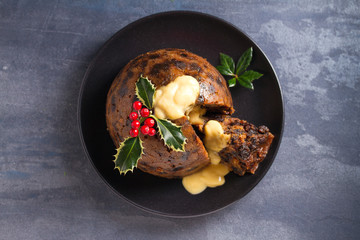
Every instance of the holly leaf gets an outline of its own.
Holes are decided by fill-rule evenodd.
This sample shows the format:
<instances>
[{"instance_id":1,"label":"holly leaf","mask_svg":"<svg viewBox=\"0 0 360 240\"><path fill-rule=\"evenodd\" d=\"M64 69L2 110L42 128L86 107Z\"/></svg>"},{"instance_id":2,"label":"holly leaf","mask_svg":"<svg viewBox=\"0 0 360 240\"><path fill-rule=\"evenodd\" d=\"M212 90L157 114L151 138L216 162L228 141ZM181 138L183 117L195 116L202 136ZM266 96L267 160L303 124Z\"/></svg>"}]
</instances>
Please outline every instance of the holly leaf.
<instances>
[{"instance_id":1,"label":"holly leaf","mask_svg":"<svg viewBox=\"0 0 360 240\"><path fill-rule=\"evenodd\" d=\"M145 78L141 76L140 77L136 83L136 94L138 98L148 109L152 109L153 107L153 99L155 92L155 87L148 78Z\"/></svg>"},{"instance_id":2,"label":"holly leaf","mask_svg":"<svg viewBox=\"0 0 360 240\"><path fill-rule=\"evenodd\" d=\"M117 150L117 152L115 156L114 154L115 159L113 160L115 164L115 169L118 169L120 173L125 175L128 171L132 172L135 167L137 167L138 160L140 159L142 154L143 154L143 149L142 142L139 136L137 137L129 137L124 140L120 145L120 146Z\"/></svg>"},{"instance_id":3,"label":"holly leaf","mask_svg":"<svg viewBox=\"0 0 360 240\"><path fill-rule=\"evenodd\" d=\"M240 75L238 74L241 73L246 70L248 66L249 66L252 59L252 54L253 50L251 46L250 48L245 51L239 59L236 65L236 75Z\"/></svg>"},{"instance_id":4,"label":"holly leaf","mask_svg":"<svg viewBox=\"0 0 360 240\"><path fill-rule=\"evenodd\" d=\"M185 151L185 144L186 138L183 134L180 126L175 125L175 124L168 120L164 119L159 119L152 115L151 117L154 118L157 123L157 125L158 131L161 137L164 141L166 146L176 151L180 151L181 152Z\"/></svg>"}]
</instances>

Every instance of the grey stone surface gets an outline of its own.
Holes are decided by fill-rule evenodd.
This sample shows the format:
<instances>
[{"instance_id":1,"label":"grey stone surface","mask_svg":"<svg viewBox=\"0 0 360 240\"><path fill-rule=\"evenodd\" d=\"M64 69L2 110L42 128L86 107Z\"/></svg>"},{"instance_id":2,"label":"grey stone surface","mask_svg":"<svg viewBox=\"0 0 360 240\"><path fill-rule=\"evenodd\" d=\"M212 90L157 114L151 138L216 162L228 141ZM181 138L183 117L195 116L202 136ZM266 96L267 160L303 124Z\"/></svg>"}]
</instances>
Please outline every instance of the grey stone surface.
<instances>
[{"instance_id":1,"label":"grey stone surface","mask_svg":"<svg viewBox=\"0 0 360 240\"><path fill-rule=\"evenodd\" d=\"M74 1L19 0L15 1L0 1L0 239L358 239L360 235L360 113L360 1L343 1L309 0L292 3L278 0L262 1L219 1L215 0L183 1L177 0L131 1ZM77 99L82 78L90 62L101 45L118 30L135 20L150 14L169 10L197 10L217 16L232 23L250 35L266 53L276 69L283 89L286 114L285 130L282 144L274 164L260 184L244 198L227 208L211 215L190 219L176 219L160 217L139 210L118 197L102 182L86 158L80 142L77 130Z\"/></svg>"}]
</instances>

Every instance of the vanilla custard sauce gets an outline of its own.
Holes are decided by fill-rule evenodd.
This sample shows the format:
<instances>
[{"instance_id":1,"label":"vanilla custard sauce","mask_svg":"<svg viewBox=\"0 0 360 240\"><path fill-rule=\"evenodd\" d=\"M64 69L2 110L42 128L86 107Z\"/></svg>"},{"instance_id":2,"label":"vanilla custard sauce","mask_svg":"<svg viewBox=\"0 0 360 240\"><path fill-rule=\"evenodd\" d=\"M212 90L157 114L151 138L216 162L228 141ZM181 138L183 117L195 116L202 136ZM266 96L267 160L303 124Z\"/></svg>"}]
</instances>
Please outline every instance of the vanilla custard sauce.
<instances>
[{"instance_id":1,"label":"vanilla custard sauce","mask_svg":"<svg viewBox=\"0 0 360 240\"><path fill-rule=\"evenodd\" d=\"M182 181L184 187L189 193L194 194L198 194L205 190L208 187L215 187L223 185L226 182L224 177L229 171L228 167L220 163L220 157L218 152L225 148L230 139L230 135L225 134L220 123L214 120L211 120L205 125L204 130L205 136L204 143L209 155L210 161L211 159L211 164L203 169L191 175L184 177Z\"/></svg>"},{"instance_id":2,"label":"vanilla custard sauce","mask_svg":"<svg viewBox=\"0 0 360 240\"><path fill-rule=\"evenodd\" d=\"M178 77L172 82L165 86L163 86L156 90L155 94L154 103L154 113L157 118L174 120L185 116L185 112L190 110L194 105L199 96L200 88L199 83L194 77L186 75Z\"/></svg>"},{"instance_id":3,"label":"vanilla custard sauce","mask_svg":"<svg viewBox=\"0 0 360 240\"><path fill-rule=\"evenodd\" d=\"M191 76L185 75L178 77L172 82L165 86L163 86L156 90L154 100L154 113L157 118L174 120L182 117L186 114L191 124L203 124L205 120L201 117L207 112L199 106L195 106L195 103L199 96L200 89L199 82ZM182 181L184 187L190 194L198 194L205 190L208 187L215 187L223 185L226 182L224 177L229 171L228 167L220 163L220 157L218 152L225 148L230 139L230 135L225 134L220 123L214 120L210 120L204 127L204 132L205 136L204 140L204 144L211 160L211 164L203 169L191 175L184 177Z\"/></svg>"}]
</instances>

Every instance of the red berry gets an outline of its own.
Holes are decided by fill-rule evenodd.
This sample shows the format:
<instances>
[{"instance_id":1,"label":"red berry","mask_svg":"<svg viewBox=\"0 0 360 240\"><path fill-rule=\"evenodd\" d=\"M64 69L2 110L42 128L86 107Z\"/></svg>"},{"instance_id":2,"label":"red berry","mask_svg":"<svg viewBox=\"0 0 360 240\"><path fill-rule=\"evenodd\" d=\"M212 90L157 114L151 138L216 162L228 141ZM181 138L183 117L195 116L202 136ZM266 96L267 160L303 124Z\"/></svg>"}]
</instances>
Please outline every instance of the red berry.
<instances>
[{"instance_id":1,"label":"red berry","mask_svg":"<svg viewBox=\"0 0 360 240\"><path fill-rule=\"evenodd\" d=\"M133 104L133 108L136 110L140 110L142 107L142 103L139 101L135 101Z\"/></svg>"},{"instance_id":2,"label":"red berry","mask_svg":"<svg viewBox=\"0 0 360 240\"><path fill-rule=\"evenodd\" d=\"M149 129L150 129L148 126L144 125L141 127L141 133L145 135L147 135L149 133Z\"/></svg>"},{"instance_id":3,"label":"red berry","mask_svg":"<svg viewBox=\"0 0 360 240\"><path fill-rule=\"evenodd\" d=\"M150 128L148 134L150 136L154 136L156 134L156 130L154 128Z\"/></svg>"},{"instance_id":4,"label":"red berry","mask_svg":"<svg viewBox=\"0 0 360 240\"><path fill-rule=\"evenodd\" d=\"M139 130L137 129L133 129L133 127L130 131L130 135L133 137L137 137L139 133Z\"/></svg>"},{"instance_id":5,"label":"red berry","mask_svg":"<svg viewBox=\"0 0 360 240\"><path fill-rule=\"evenodd\" d=\"M131 112L129 116L130 119L132 120L136 120L138 118L138 114L135 112Z\"/></svg>"},{"instance_id":6,"label":"red berry","mask_svg":"<svg viewBox=\"0 0 360 240\"><path fill-rule=\"evenodd\" d=\"M149 127L153 127L155 123L155 120L152 118L147 118L144 122L144 124L148 126Z\"/></svg>"},{"instance_id":7,"label":"red berry","mask_svg":"<svg viewBox=\"0 0 360 240\"><path fill-rule=\"evenodd\" d=\"M140 121L138 120L134 120L131 124L132 128L134 129L138 129L140 126Z\"/></svg>"},{"instance_id":8,"label":"red berry","mask_svg":"<svg viewBox=\"0 0 360 240\"><path fill-rule=\"evenodd\" d=\"M145 108L142 108L140 112L140 113L142 117L147 117L151 114L150 113L149 109Z\"/></svg>"}]
</instances>

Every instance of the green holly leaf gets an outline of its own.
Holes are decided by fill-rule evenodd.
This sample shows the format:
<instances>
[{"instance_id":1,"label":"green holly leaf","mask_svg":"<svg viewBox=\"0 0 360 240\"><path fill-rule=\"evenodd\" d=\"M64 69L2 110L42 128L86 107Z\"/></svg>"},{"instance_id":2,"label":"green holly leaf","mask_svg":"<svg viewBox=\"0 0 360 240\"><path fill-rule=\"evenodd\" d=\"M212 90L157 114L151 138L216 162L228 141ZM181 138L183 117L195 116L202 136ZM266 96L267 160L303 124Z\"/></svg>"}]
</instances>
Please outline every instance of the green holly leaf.
<instances>
[{"instance_id":1,"label":"green holly leaf","mask_svg":"<svg viewBox=\"0 0 360 240\"><path fill-rule=\"evenodd\" d=\"M138 98L148 109L152 109L153 107L153 100L155 92L155 87L148 78L145 78L141 76L140 77L136 83L136 94Z\"/></svg>"},{"instance_id":2,"label":"green holly leaf","mask_svg":"<svg viewBox=\"0 0 360 240\"><path fill-rule=\"evenodd\" d=\"M236 75L240 75L238 74L241 73L246 70L248 66L249 66L252 59L252 54L253 50L251 46L250 48L245 51L239 59L236 65Z\"/></svg>"},{"instance_id":3,"label":"green holly leaf","mask_svg":"<svg viewBox=\"0 0 360 240\"><path fill-rule=\"evenodd\" d=\"M157 125L158 131L161 137L164 141L166 146L176 151L181 151L181 152L185 151L185 144L186 138L183 134L181 130L181 127L176 125L170 121L165 119L159 119L152 115L151 117L154 118L157 123Z\"/></svg>"},{"instance_id":4,"label":"green holly leaf","mask_svg":"<svg viewBox=\"0 0 360 240\"><path fill-rule=\"evenodd\" d=\"M115 164L115 169L118 169L120 173L125 175L128 171L132 172L135 167L137 167L138 160L140 159L143 153L143 149L142 142L139 136L137 137L129 137L124 140L120 145L120 146L117 150L117 152L115 156L114 154L115 159L113 160Z\"/></svg>"}]
</instances>

